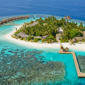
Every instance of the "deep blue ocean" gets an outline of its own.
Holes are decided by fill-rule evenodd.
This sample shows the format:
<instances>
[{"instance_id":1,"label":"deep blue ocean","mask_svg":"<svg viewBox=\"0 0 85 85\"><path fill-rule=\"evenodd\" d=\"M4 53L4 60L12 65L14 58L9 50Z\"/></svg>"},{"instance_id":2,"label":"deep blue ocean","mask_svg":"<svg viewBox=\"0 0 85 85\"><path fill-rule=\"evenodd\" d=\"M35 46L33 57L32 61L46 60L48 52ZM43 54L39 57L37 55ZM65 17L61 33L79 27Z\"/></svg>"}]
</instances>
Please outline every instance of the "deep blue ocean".
<instances>
[{"instance_id":1,"label":"deep blue ocean","mask_svg":"<svg viewBox=\"0 0 85 85\"><path fill-rule=\"evenodd\" d=\"M74 19L82 20L85 21L85 0L0 0L0 16L6 16L15 15L30 14L44 14L53 15L60 16L64 17L66 14L66 16L68 15L72 17Z\"/></svg>"},{"instance_id":2,"label":"deep blue ocean","mask_svg":"<svg viewBox=\"0 0 85 85\"><path fill-rule=\"evenodd\" d=\"M0 27L0 85L85 85L85 78L79 78L77 74L76 69L72 55L68 54L59 54L59 48L54 49L50 48L44 48L39 49L28 46L25 46L21 44L5 39L3 36L8 33L15 29L18 26L12 25L3 25L1 26ZM21 20L15 21L12 23L20 24L24 24L24 22L29 22L34 19L32 18L35 17L35 19L36 19L40 17L44 18L52 15L56 15L54 16L59 19L63 17L68 15L72 17L72 20L79 23L79 22L83 22L84 26L85 24L85 1L83 0L48 0L50 1L42 0L43 1L37 0L4 0L0 1L0 20L1 20L8 17L22 15L30 15L30 18L28 19ZM85 56L85 51L81 51L70 49L70 51L74 51L78 57L80 55ZM78 67L85 69L85 64L84 62L82 67L81 65Z\"/></svg>"}]
</instances>

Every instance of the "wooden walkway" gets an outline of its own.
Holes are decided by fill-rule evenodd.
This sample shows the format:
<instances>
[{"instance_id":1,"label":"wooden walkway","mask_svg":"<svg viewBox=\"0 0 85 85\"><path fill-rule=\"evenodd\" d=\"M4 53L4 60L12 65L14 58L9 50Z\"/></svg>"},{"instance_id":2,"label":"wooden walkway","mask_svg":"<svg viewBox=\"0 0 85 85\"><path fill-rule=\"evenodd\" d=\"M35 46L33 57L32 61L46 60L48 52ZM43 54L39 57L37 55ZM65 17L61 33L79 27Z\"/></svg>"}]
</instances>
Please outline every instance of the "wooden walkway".
<instances>
[{"instance_id":1,"label":"wooden walkway","mask_svg":"<svg viewBox=\"0 0 85 85\"><path fill-rule=\"evenodd\" d=\"M74 61L76 68L78 77L85 77L85 73L80 72L80 71L77 59L75 53L76 52L64 52L60 50L59 53L62 54L72 54L73 56Z\"/></svg>"}]
</instances>

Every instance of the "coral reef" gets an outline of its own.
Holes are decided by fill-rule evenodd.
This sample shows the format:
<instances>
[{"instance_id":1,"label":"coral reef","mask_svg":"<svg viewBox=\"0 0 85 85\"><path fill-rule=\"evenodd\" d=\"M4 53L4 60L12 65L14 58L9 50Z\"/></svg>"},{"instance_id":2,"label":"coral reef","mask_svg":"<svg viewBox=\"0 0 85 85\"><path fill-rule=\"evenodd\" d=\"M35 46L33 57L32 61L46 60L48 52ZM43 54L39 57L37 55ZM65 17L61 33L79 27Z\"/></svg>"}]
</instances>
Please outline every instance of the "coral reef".
<instances>
[{"instance_id":1,"label":"coral reef","mask_svg":"<svg viewBox=\"0 0 85 85\"><path fill-rule=\"evenodd\" d=\"M77 57L79 64L79 65L81 72L85 73L85 56L82 56L81 55L77 56Z\"/></svg>"},{"instance_id":2,"label":"coral reef","mask_svg":"<svg viewBox=\"0 0 85 85\"><path fill-rule=\"evenodd\" d=\"M46 56L44 56L39 55L43 52L41 51L33 50L29 51L24 49L20 50L20 49L13 50L12 48L12 50L2 49L0 53L0 67L1 65L0 72L0 85L27 85L34 84L34 85L38 84L42 84L42 85L46 83L60 81L64 79L65 73L65 69L64 69L65 67L63 63L61 62L54 62L52 61L48 62L44 59L46 61L43 61L43 58Z\"/></svg>"}]
</instances>

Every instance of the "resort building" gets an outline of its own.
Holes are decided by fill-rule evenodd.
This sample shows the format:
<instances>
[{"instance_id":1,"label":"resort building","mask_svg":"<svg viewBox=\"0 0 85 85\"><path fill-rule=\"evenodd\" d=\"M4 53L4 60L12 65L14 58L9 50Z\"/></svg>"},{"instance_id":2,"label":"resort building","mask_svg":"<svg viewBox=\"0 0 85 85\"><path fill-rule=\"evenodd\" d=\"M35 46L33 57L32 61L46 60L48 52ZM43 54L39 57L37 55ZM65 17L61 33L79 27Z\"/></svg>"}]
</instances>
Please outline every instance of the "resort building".
<instances>
[{"instance_id":1,"label":"resort building","mask_svg":"<svg viewBox=\"0 0 85 85\"><path fill-rule=\"evenodd\" d=\"M42 35L42 39L45 39L49 36L47 35L43 36Z\"/></svg>"},{"instance_id":2,"label":"resort building","mask_svg":"<svg viewBox=\"0 0 85 85\"><path fill-rule=\"evenodd\" d=\"M34 25L38 24L38 22L35 22L30 25L29 24L30 28L32 26L36 26Z\"/></svg>"},{"instance_id":3,"label":"resort building","mask_svg":"<svg viewBox=\"0 0 85 85\"><path fill-rule=\"evenodd\" d=\"M62 34L63 32L63 31L62 27L59 27L58 30L58 32Z\"/></svg>"},{"instance_id":4,"label":"resort building","mask_svg":"<svg viewBox=\"0 0 85 85\"><path fill-rule=\"evenodd\" d=\"M2 21L0 21L0 26L2 23Z\"/></svg>"},{"instance_id":5,"label":"resort building","mask_svg":"<svg viewBox=\"0 0 85 85\"><path fill-rule=\"evenodd\" d=\"M28 35L24 33L21 32L16 35L19 36L22 38L26 38L30 35Z\"/></svg>"},{"instance_id":6,"label":"resort building","mask_svg":"<svg viewBox=\"0 0 85 85\"><path fill-rule=\"evenodd\" d=\"M12 17L5 19L4 18L1 22L0 20L0 25L6 23L11 22L16 20L25 19L29 18L29 16L27 14L26 16L22 16Z\"/></svg>"},{"instance_id":7,"label":"resort building","mask_svg":"<svg viewBox=\"0 0 85 85\"><path fill-rule=\"evenodd\" d=\"M40 36L36 36L33 38L43 38Z\"/></svg>"},{"instance_id":8,"label":"resort building","mask_svg":"<svg viewBox=\"0 0 85 85\"><path fill-rule=\"evenodd\" d=\"M67 20L72 19L71 17L67 15L68 16L64 16L64 19L69 19Z\"/></svg>"},{"instance_id":9,"label":"resort building","mask_svg":"<svg viewBox=\"0 0 85 85\"><path fill-rule=\"evenodd\" d=\"M85 38L85 31L83 31L83 35Z\"/></svg>"},{"instance_id":10,"label":"resort building","mask_svg":"<svg viewBox=\"0 0 85 85\"><path fill-rule=\"evenodd\" d=\"M2 23L7 23L6 19L4 19L3 18Z\"/></svg>"},{"instance_id":11,"label":"resort building","mask_svg":"<svg viewBox=\"0 0 85 85\"><path fill-rule=\"evenodd\" d=\"M82 39L85 39L85 37L74 37L72 40L73 43L76 43L78 41L82 41Z\"/></svg>"},{"instance_id":12,"label":"resort building","mask_svg":"<svg viewBox=\"0 0 85 85\"><path fill-rule=\"evenodd\" d=\"M56 35L56 40L60 40L61 38L61 33L57 34Z\"/></svg>"}]
</instances>

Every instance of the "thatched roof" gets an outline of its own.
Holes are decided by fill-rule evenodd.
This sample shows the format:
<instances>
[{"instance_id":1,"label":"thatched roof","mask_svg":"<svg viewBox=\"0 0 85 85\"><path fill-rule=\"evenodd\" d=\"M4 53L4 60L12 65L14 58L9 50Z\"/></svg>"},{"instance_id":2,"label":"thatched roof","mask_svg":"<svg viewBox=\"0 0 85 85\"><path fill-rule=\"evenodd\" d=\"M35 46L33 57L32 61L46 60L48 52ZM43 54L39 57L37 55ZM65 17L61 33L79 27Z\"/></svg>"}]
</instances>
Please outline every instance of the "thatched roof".
<instances>
[{"instance_id":1,"label":"thatched roof","mask_svg":"<svg viewBox=\"0 0 85 85\"><path fill-rule=\"evenodd\" d=\"M3 19L2 22L7 22L6 19Z\"/></svg>"},{"instance_id":2,"label":"thatched roof","mask_svg":"<svg viewBox=\"0 0 85 85\"><path fill-rule=\"evenodd\" d=\"M85 37L74 37L72 40L72 42L76 43L74 42L78 41L83 41L81 40Z\"/></svg>"},{"instance_id":3,"label":"thatched roof","mask_svg":"<svg viewBox=\"0 0 85 85\"><path fill-rule=\"evenodd\" d=\"M29 18L29 15L25 15L25 18Z\"/></svg>"},{"instance_id":4,"label":"thatched roof","mask_svg":"<svg viewBox=\"0 0 85 85\"><path fill-rule=\"evenodd\" d=\"M85 31L82 31L83 35L84 37L85 35Z\"/></svg>"},{"instance_id":5,"label":"thatched roof","mask_svg":"<svg viewBox=\"0 0 85 85\"><path fill-rule=\"evenodd\" d=\"M61 33L57 34L56 33L56 38L59 39L61 39Z\"/></svg>"},{"instance_id":6,"label":"thatched roof","mask_svg":"<svg viewBox=\"0 0 85 85\"><path fill-rule=\"evenodd\" d=\"M13 19L14 18L9 18L8 21L12 21Z\"/></svg>"},{"instance_id":7,"label":"thatched roof","mask_svg":"<svg viewBox=\"0 0 85 85\"><path fill-rule=\"evenodd\" d=\"M63 31L62 27L59 27L58 30L59 33L63 33Z\"/></svg>"},{"instance_id":8,"label":"thatched roof","mask_svg":"<svg viewBox=\"0 0 85 85\"><path fill-rule=\"evenodd\" d=\"M20 16L19 19L22 19L22 16Z\"/></svg>"},{"instance_id":9,"label":"thatched roof","mask_svg":"<svg viewBox=\"0 0 85 85\"><path fill-rule=\"evenodd\" d=\"M45 39L49 36L47 35L41 37L44 39Z\"/></svg>"},{"instance_id":10,"label":"thatched roof","mask_svg":"<svg viewBox=\"0 0 85 85\"><path fill-rule=\"evenodd\" d=\"M7 18L6 20L8 23L9 19L9 18Z\"/></svg>"},{"instance_id":11,"label":"thatched roof","mask_svg":"<svg viewBox=\"0 0 85 85\"><path fill-rule=\"evenodd\" d=\"M33 38L41 38L41 36L36 36Z\"/></svg>"},{"instance_id":12,"label":"thatched roof","mask_svg":"<svg viewBox=\"0 0 85 85\"><path fill-rule=\"evenodd\" d=\"M64 15L64 19L71 19L71 17L67 15L67 17L65 16Z\"/></svg>"},{"instance_id":13,"label":"thatched roof","mask_svg":"<svg viewBox=\"0 0 85 85\"><path fill-rule=\"evenodd\" d=\"M73 44L74 43L77 41L75 37L72 39Z\"/></svg>"},{"instance_id":14,"label":"thatched roof","mask_svg":"<svg viewBox=\"0 0 85 85\"><path fill-rule=\"evenodd\" d=\"M26 34L21 32L16 35L19 36L23 38L27 38L29 36Z\"/></svg>"},{"instance_id":15,"label":"thatched roof","mask_svg":"<svg viewBox=\"0 0 85 85\"><path fill-rule=\"evenodd\" d=\"M39 23L37 22L35 22L31 24L30 27L35 25Z\"/></svg>"},{"instance_id":16,"label":"thatched roof","mask_svg":"<svg viewBox=\"0 0 85 85\"><path fill-rule=\"evenodd\" d=\"M19 17L16 17L16 19L19 19Z\"/></svg>"},{"instance_id":17,"label":"thatched roof","mask_svg":"<svg viewBox=\"0 0 85 85\"><path fill-rule=\"evenodd\" d=\"M22 19L29 18L29 15L24 15L26 16L20 16L7 18L8 19L3 19L0 23L1 24L5 23L16 20ZM35 23L31 25L37 24Z\"/></svg>"},{"instance_id":18,"label":"thatched roof","mask_svg":"<svg viewBox=\"0 0 85 85\"><path fill-rule=\"evenodd\" d=\"M77 41L78 40L80 41L84 38L82 37L75 37Z\"/></svg>"},{"instance_id":19,"label":"thatched roof","mask_svg":"<svg viewBox=\"0 0 85 85\"><path fill-rule=\"evenodd\" d=\"M0 21L0 24L2 24L2 21Z\"/></svg>"}]
</instances>

